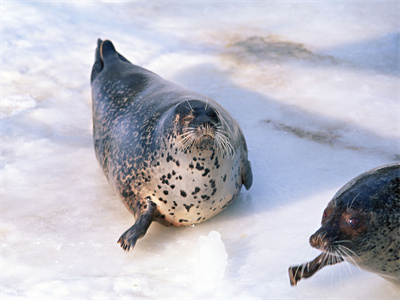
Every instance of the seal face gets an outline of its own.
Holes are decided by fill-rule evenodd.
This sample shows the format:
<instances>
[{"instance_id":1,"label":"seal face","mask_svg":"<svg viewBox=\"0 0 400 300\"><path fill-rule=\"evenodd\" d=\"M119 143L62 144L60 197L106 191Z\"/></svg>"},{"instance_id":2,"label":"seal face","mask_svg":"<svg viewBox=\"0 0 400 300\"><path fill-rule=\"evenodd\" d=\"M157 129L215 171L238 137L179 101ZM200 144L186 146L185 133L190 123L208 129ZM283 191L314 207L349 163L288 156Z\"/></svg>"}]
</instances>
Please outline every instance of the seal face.
<instances>
[{"instance_id":1,"label":"seal face","mask_svg":"<svg viewBox=\"0 0 400 300\"><path fill-rule=\"evenodd\" d=\"M338 263L344 259L360 268L373 272L393 282L400 284L400 164L396 163L377 168L362 174L352 180L339 190L324 210L320 229L315 232L310 238L311 246L324 252L313 261L300 266L288 268L292 286L296 284L300 279L310 277L323 266Z\"/></svg>"},{"instance_id":2,"label":"seal face","mask_svg":"<svg viewBox=\"0 0 400 300\"><path fill-rule=\"evenodd\" d=\"M243 183L248 190L252 183L252 174L245 139L236 121L216 102L202 95L176 85L145 69L131 63L116 51L112 42L99 40L91 76L93 112L93 128L94 144L96 156L108 180L135 218L135 224L123 234L118 241L125 251L133 248L138 238L143 237L153 220L167 226L185 226L205 221L223 210L237 197Z\"/></svg>"}]
</instances>

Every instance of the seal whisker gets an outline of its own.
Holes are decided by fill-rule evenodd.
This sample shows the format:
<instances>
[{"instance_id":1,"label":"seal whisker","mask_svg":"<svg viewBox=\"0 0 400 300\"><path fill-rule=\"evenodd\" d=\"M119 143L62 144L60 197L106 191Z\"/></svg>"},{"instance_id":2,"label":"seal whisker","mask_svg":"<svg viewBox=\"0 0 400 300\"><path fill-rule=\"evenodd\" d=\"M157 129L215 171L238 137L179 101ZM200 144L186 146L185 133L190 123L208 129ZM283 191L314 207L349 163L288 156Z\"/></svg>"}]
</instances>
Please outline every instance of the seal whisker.
<instances>
[{"instance_id":1,"label":"seal whisker","mask_svg":"<svg viewBox=\"0 0 400 300\"><path fill-rule=\"evenodd\" d=\"M223 132L217 131L215 137L217 145L218 147L219 145L221 149L222 148L224 156L225 155L229 158L232 156L234 156L235 152L234 148L231 143L229 139Z\"/></svg>"},{"instance_id":2,"label":"seal whisker","mask_svg":"<svg viewBox=\"0 0 400 300\"><path fill-rule=\"evenodd\" d=\"M341 253L342 256L348 258L346 259L350 259L355 266L359 269L360 269L360 268L356 262L344 251L345 250L340 248L342 247L340 247L337 249L339 253ZM346 269L351 276L353 276L353 273L351 267L350 269L350 265L346 264Z\"/></svg>"},{"instance_id":3,"label":"seal whisker","mask_svg":"<svg viewBox=\"0 0 400 300\"><path fill-rule=\"evenodd\" d=\"M206 95L205 97L205 106L204 110L207 110L208 104L208 99L209 99Z\"/></svg>"},{"instance_id":4,"label":"seal whisker","mask_svg":"<svg viewBox=\"0 0 400 300\"><path fill-rule=\"evenodd\" d=\"M354 202L360 194L359 192L353 199L349 205L347 207L348 209L351 208Z\"/></svg>"},{"instance_id":5,"label":"seal whisker","mask_svg":"<svg viewBox=\"0 0 400 300\"><path fill-rule=\"evenodd\" d=\"M354 258L359 258L359 256L352 250L345 246L339 244L338 249L345 257L349 259L356 265L358 265L357 264Z\"/></svg>"},{"instance_id":6,"label":"seal whisker","mask_svg":"<svg viewBox=\"0 0 400 300\"><path fill-rule=\"evenodd\" d=\"M189 109L192 113L194 110L191 105L188 99L186 99L187 105L188 103Z\"/></svg>"}]
</instances>

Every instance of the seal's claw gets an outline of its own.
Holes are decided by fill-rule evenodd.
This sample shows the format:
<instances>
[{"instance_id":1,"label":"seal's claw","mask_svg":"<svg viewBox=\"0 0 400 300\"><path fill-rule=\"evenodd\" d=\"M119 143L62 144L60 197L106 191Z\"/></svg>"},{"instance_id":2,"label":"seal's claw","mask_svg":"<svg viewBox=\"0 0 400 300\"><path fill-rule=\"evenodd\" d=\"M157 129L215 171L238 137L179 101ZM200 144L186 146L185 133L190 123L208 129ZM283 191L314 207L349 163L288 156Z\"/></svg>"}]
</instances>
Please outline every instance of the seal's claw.
<instances>
[{"instance_id":1,"label":"seal's claw","mask_svg":"<svg viewBox=\"0 0 400 300\"><path fill-rule=\"evenodd\" d=\"M117 243L119 243L123 249L123 250L128 251L133 250L133 249L135 246L136 242L138 238L134 237L132 237L128 238L126 235L127 232L120 237Z\"/></svg>"},{"instance_id":2,"label":"seal's claw","mask_svg":"<svg viewBox=\"0 0 400 300\"><path fill-rule=\"evenodd\" d=\"M157 210L155 205L150 199L146 199L146 202L142 203L142 205L139 205L139 211L137 212L135 224L122 234L117 243L121 244L121 247L126 251L130 251L135 247L137 240L143 237L146 233L148 229L154 218L154 216Z\"/></svg>"},{"instance_id":3,"label":"seal's claw","mask_svg":"<svg viewBox=\"0 0 400 300\"><path fill-rule=\"evenodd\" d=\"M291 286L296 286L298 281L302 280L299 272L296 272L299 270L299 266L293 266L288 268L290 282ZM296 269L297 271L295 271Z\"/></svg>"}]
</instances>

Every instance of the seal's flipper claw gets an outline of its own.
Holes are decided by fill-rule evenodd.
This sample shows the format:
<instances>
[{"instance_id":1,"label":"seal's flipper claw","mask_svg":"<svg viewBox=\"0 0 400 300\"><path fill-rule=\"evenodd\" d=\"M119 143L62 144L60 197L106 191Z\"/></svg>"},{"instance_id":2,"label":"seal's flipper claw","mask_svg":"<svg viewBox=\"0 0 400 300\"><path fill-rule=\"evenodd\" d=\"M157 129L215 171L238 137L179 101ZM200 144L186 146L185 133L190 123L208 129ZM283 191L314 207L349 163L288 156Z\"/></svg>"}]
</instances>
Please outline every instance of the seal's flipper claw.
<instances>
[{"instance_id":1,"label":"seal's flipper claw","mask_svg":"<svg viewBox=\"0 0 400 300\"><path fill-rule=\"evenodd\" d=\"M334 257L330 254L322 253L312 261L303 264L298 266L292 266L288 268L289 273L290 283L292 286L296 286L298 281L299 281L303 278L308 278L312 276L324 267L328 265L333 265L341 262L345 260L341 257Z\"/></svg>"},{"instance_id":2,"label":"seal's flipper claw","mask_svg":"<svg viewBox=\"0 0 400 300\"><path fill-rule=\"evenodd\" d=\"M146 202L142 204L137 214L135 224L131 227L119 238L118 242L125 251L129 251L133 249L138 239L142 238L146 233L148 229L154 218L156 211L156 205L148 199Z\"/></svg>"},{"instance_id":3,"label":"seal's flipper claw","mask_svg":"<svg viewBox=\"0 0 400 300\"><path fill-rule=\"evenodd\" d=\"M299 268L299 266L292 266L288 268L289 277L291 286L296 286L298 281L302 280L301 279L301 275L300 277L301 272L298 272Z\"/></svg>"}]
</instances>

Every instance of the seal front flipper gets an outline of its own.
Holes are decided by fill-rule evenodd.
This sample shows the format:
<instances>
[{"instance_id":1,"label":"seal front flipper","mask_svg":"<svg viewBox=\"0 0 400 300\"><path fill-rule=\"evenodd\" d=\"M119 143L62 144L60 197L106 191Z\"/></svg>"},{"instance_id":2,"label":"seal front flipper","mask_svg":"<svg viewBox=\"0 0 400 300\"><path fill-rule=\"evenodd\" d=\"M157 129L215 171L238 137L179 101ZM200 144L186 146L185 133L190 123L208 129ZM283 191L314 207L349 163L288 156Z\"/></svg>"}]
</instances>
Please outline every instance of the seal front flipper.
<instances>
[{"instance_id":1,"label":"seal front flipper","mask_svg":"<svg viewBox=\"0 0 400 300\"><path fill-rule=\"evenodd\" d=\"M143 237L146 233L149 227L152 222L157 211L156 204L151 201L150 199L146 199L146 202L138 205L139 206L138 211L135 215L135 224L131 227L119 238L118 242L124 250L128 251L133 249L138 239Z\"/></svg>"},{"instance_id":2,"label":"seal front flipper","mask_svg":"<svg viewBox=\"0 0 400 300\"><path fill-rule=\"evenodd\" d=\"M322 253L312 261L296 266L292 266L288 268L290 283L292 286L296 286L298 281L299 281L303 278L308 278L312 276L317 272L324 267L328 265L333 265L344 261L343 257L340 257L325 253Z\"/></svg>"},{"instance_id":3,"label":"seal front flipper","mask_svg":"<svg viewBox=\"0 0 400 300\"><path fill-rule=\"evenodd\" d=\"M253 179L252 171L251 166L251 165L250 161L247 161L245 165L245 167L242 172L242 181L247 191L248 190L249 190L252 185Z\"/></svg>"}]
</instances>

